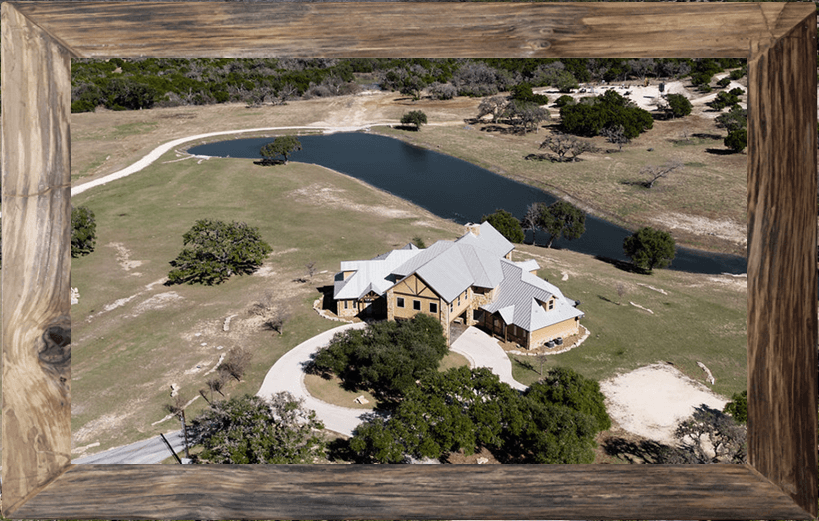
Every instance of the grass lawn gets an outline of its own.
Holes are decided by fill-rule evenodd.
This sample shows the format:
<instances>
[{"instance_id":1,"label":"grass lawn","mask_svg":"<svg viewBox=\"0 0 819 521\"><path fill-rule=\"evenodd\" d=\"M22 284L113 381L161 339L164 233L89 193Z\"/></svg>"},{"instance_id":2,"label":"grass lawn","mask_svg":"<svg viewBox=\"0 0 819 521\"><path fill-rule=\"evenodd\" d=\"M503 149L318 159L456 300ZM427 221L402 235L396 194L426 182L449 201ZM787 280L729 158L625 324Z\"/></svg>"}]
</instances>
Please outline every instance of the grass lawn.
<instances>
[{"instance_id":1,"label":"grass lawn","mask_svg":"<svg viewBox=\"0 0 819 521\"><path fill-rule=\"evenodd\" d=\"M580 321L590 332L589 338L580 346L565 353L548 356L543 369L560 365L572 367L585 376L600 380L656 362L671 362L678 369L695 380L705 383L705 373L696 364L701 361L713 372L716 382L712 390L727 397L746 388L747 369L746 352L747 289L745 278L726 275L718 276L693 274L668 270L655 270L651 276L626 272L590 257L563 250L557 251L525 246L518 249L530 253L542 265L538 275L559 286L565 297L581 301L579 308L587 314ZM539 378L537 371L527 368L527 363L539 370L539 364L534 357L512 355L514 377L523 383L529 384ZM647 309L654 313L635 307L632 303Z\"/></svg>"}]
</instances>

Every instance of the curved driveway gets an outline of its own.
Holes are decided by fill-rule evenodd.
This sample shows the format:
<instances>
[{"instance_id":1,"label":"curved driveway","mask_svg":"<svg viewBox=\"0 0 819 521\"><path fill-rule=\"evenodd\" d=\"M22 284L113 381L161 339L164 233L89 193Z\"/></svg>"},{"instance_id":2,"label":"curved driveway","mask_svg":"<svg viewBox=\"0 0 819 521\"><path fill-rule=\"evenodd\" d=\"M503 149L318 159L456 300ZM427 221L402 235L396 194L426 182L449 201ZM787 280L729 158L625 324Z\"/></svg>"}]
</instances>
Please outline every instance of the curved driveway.
<instances>
[{"instance_id":1,"label":"curved driveway","mask_svg":"<svg viewBox=\"0 0 819 521\"><path fill-rule=\"evenodd\" d=\"M310 356L321 347L328 345L335 333L354 328L365 328L366 322L352 324L348 324L329 330L301 343L281 357L271 368L268 372L257 395L263 398L267 398L276 393L283 391L289 391L294 397L303 399L305 407L316 411L316 415L324 424L327 429L348 436L352 436L352 432L363 420L361 416L370 412L366 410L347 408L326 403L311 396L304 385L304 364L310 360Z\"/></svg>"},{"instance_id":2,"label":"curved driveway","mask_svg":"<svg viewBox=\"0 0 819 521\"><path fill-rule=\"evenodd\" d=\"M287 391L297 398L303 399L305 407L316 411L317 418L321 420L327 429L351 437L354 430L363 421L362 416L369 413L369 410L354 409L329 404L318 399L309 394L304 383L304 365L315 351L329 343L335 333L352 328L364 328L366 323L356 323L341 326L322 333L300 344L285 354L271 367L257 395L265 399L278 392ZM452 344L452 350L466 357L472 367L487 367L515 389L522 390L527 388L512 378L512 363L498 342L474 327L470 327Z\"/></svg>"}]
</instances>

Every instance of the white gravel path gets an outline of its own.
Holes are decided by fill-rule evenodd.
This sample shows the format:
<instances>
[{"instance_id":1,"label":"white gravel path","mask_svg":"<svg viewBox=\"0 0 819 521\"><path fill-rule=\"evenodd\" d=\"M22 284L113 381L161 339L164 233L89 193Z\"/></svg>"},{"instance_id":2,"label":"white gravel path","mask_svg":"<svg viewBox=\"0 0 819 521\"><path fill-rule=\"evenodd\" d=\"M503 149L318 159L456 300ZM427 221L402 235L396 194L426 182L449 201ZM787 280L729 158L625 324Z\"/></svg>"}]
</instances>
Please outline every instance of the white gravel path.
<instances>
[{"instance_id":1,"label":"white gravel path","mask_svg":"<svg viewBox=\"0 0 819 521\"><path fill-rule=\"evenodd\" d=\"M508 356L496 340L485 333L474 327L470 327L451 345L451 350L466 357L470 363L470 367L486 367L491 369L493 373L498 374L500 380L519 390L524 390L528 387L516 381L512 376L512 364Z\"/></svg>"},{"instance_id":2,"label":"white gravel path","mask_svg":"<svg viewBox=\"0 0 819 521\"><path fill-rule=\"evenodd\" d=\"M311 354L320 348L329 344L335 333L354 328L363 328L366 324L362 322L337 327L320 334L300 344L281 357L271 368L268 372L257 395L266 399L278 392L289 391L294 397L303 399L305 407L316 411L317 416L324 424L326 429L351 437L354 429L364 420L360 417L370 411L342 407L329 404L318 399L309 394L304 383L303 364L309 361Z\"/></svg>"},{"instance_id":3,"label":"white gravel path","mask_svg":"<svg viewBox=\"0 0 819 521\"><path fill-rule=\"evenodd\" d=\"M123 178L147 167L164 154L176 147L188 142L211 137L245 133L290 130L321 130L326 134L338 132L351 132L368 129L372 126L390 123L371 123L363 126L353 127L328 127L306 126L273 127L223 131L200 134L177 139L160 145L138 161L121 170L89 182L71 188L71 196L76 195L94 187L103 185L111 181Z\"/></svg>"}]
</instances>

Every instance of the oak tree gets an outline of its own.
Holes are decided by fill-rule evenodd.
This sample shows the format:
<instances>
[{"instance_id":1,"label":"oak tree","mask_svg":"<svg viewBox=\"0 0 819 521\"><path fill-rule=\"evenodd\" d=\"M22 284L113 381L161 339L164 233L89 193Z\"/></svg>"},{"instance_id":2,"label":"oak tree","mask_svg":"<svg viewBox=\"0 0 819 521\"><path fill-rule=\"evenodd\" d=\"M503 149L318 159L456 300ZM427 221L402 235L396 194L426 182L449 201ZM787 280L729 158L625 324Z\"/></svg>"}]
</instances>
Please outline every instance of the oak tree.
<instances>
[{"instance_id":1,"label":"oak tree","mask_svg":"<svg viewBox=\"0 0 819 521\"><path fill-rule=\"evenodd\" d=\"M250 274L261 266L264 259L273 249L262 239L257 228L250 226L243 222L226 223L218 220L204 219L197 221L191 229L183 235L183 251L170 263L173 268L168 275L168 284L190 283L201 283L210 285L222 283L234 274Z\"/></svg>"}]
</instances>

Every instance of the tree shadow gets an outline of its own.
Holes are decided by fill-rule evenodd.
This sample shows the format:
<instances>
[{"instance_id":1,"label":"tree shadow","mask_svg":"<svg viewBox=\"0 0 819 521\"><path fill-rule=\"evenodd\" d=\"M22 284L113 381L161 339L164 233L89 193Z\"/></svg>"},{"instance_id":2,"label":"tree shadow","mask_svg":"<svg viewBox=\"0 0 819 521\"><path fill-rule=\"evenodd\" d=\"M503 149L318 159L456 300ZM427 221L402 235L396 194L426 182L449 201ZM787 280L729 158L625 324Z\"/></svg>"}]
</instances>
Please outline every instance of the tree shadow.
<instances>
[{"instance_id":1,"label":"tree shadow","mask_svg":"<svg viewBox=\"0 0 819 521\"><path fill-rule=\"evenodd\" d=\"M606 454L613 457L617 457L628 461L632 463L644 463L659 464L667 461L672 453L675 452L673 448L652 440L631 441L624 438L612 437L605 440L600 446Z\"/></svg>"},{"instance_id":2,"label":"tree shadow","mask_svg":"<svg viewBox=\"0 0 819 521\"><path fill-rule=\"evenodd\" d=\"M418 130L419 132L419 127L417 127L413 125L395 125L393 128L400 130L417 132Z\"/></svg>"},{"instance_id":3,"label":"tree shadow","mask_svg":"<svg viewBox=\"0 0 819 521\"><path fill-rule=\"evenodd\" d=\"M738 153L730 149L725 149L707 148L704 152L714 155L718 155L722 156L735 154Z\"/></svg>"},{"instance_id":4,"label":"tree shadow","mask_svg":"<svg viewBox=\"0 0 819 521\"><path fill-rule=\"evenodd\" d=\"M629 262L611 258L599 255L595 255L595 259L609 264L620 270L631 273L644 274L650 273L640 268Z\"/></svg>"},{"instance_id":5,"label":"tree shadow","mask_svg":"<svg viewBox=\"0 0 819 521\"><path fill-rule=\"evenodd\" d=\"M702 133L695 133L691 135L693 137L701 139L716 140L722 140L723 138L724 137L718 134Z\"/></svg>"},{"instance_id":6,"label":"tree shadow","mask_svg":"<svg viewBox=\"0 0 819 521\"><path fill-rule=\"evenodd\" d=\"M264 158L258 161L254 161L254 164L262 166L268 166L281 165L286 163L283 159L274 159Z\"/></svg>"}]
</instances>

